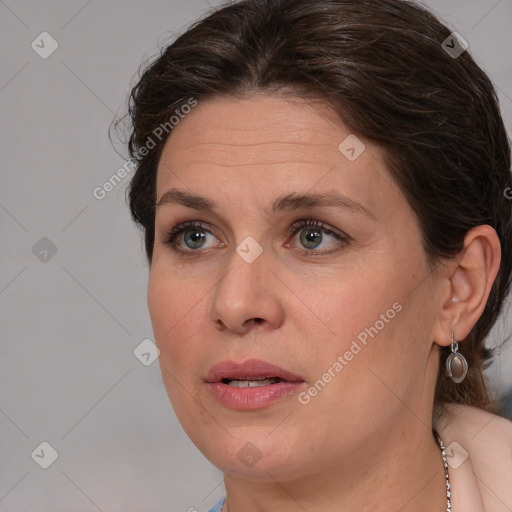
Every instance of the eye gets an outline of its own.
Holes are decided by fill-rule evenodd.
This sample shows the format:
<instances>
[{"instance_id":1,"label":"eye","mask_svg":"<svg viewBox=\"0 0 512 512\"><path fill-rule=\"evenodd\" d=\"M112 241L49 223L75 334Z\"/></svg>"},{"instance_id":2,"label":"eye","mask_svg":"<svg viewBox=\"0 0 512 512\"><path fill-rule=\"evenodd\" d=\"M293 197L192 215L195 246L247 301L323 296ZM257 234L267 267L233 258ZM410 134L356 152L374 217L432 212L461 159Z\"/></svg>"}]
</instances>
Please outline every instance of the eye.
<instances>
[{"instance_id":1,"label":"eye","mask_svg":"<svg viewBox=\"0 0 512 512\"><path fill-rule=\"evenodd\" d=\"M292 247L303 247L303 253L318 255L334 252L338 248L346 245L352 240L350 236L342 232L329 227L322 222L311 219L296 221L289 229L289 233L294 235ZM161 241L164 245L169 245L175 252L188 255L199 254L202 250L226 246L211 232L215 230L210 224L197 221L187 221L173 227L162 236ZM288 243L285 247L289 247Z\"/></svg>"},{"instance_id":2,"label":"eye","mask_svg":"<svg viewBox=\"0 0 512 512\"><path fill-rule=\"evenodd\" d=\"M217 239L211 232L213 227L206 223L194 221L188 221L173 227L162 237L162 242L167 245L171 245L176 252L189 253L198 249L206 249L216 247L222 247L224 244ZM210 245L207 244L210 240Z\"/></svg>"},{"instance_id":3,"label":"eye","mask_svg":"<svg viewBox=\"0 0 512 512\"><path fill-rule=\"evenodd\" d=\"M295 223L291 226L290 231L295 234L294 240L298 240L298 244L306 249L306 252L313 252L323 254L336 250L336 246L345 245L349 243L351 238L344 233L336 231L327 226L322 222L311 219L306 220L301 220Z\"/></svg>"}]
</instances>

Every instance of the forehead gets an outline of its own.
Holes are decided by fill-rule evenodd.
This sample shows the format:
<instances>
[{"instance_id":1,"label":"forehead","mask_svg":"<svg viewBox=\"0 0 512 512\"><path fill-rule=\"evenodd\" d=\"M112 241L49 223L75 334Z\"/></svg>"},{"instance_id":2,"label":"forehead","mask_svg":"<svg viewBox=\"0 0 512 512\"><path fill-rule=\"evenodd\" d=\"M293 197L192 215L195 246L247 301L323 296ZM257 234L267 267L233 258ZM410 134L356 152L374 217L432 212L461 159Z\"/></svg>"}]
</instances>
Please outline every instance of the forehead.
<instances>
[{"instance_id":1,"label":"forehead","mask_svg":"<svg viewBox=\"0 0 512 512\"><path fill-rule=\"evenodd\" d=\"M299 99L270 96L258 96L241 100L226 98L214 98L199 103L173 130L165 146L159 163L157 179L157 199L171 187L193 190L202 195L211 195L214 191L228 193L234 203L243 194L243 202L256 192L270 201L272 195L282 194L292 189L300 193L337 190L372 207L372 203L386 195L383 187L394 189L393 182L384 169L383 156L377 147L352 133L329 106ZM355 159L347 159L347 139L360 155Z\"/></svg>"},{"instance_id":2,"label":"forehead","mask_svg":"<svg viewBox=\"0 0 512 512\"><path fill-rule=\"evenodd\" d=\"M279 133L285 139L294 139L305 128L311 127L312 122L317 129L322 125L328 127L340 121L333 109L325 103L318 100L309 100L297 97L273 95L255 95L244 98L224 97L216 96L198 102L198 106L190 114L200 111L203 116L211 116L211 122L209 126L204 126L196 120L189 123L189 130L197 131L197 135L209 130L215 131L220 127L228 125L242 131L249 131L256 127L263 127L267 129L269 135L278 133L282 122L289 118L291 122L289 126L295 128L292 132ZM188 115L189 120L198 116ZM274 122L278 123L275 127ZM312 134L307 133L308 137Z\"/></svg>"},{"instance_id":3,"label":"forehead","mask_svg":"<svg viewBox=\"0 0 512 512\"><path fill-rule=\"evenodd\" d=\"M300 154L300 144L308 146L313 145L336 146L340 135L335 128L339 130L342 126L331 109L323 104L308 104L304 100L278 97L259 96L242 100L226 98L214 98L202 102L173 129L165 149L179 150L180 154L190 152L187 156L192 158L199 148L206 153L210 145L217 144L216 151L219 155L231 153L234 145L244 146L244 155L257 157L262 154L272 154L283 150L283 145L290 145L288 157L295 151Z\"/></svg>"}]
</instances>

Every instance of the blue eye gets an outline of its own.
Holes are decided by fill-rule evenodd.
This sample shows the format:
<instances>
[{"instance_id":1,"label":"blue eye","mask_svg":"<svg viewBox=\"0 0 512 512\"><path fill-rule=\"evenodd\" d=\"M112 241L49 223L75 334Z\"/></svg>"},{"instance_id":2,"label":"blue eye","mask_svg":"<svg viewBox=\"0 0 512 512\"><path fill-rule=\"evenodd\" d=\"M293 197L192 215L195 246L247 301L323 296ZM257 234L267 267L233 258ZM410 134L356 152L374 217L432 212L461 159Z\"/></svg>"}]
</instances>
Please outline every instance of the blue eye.
<instances>
[{"instance_id":1,"label":"blue eye","mask_svg":"<svg viewBox=\"0 0 512 512\"><path fill-rule=\"evenodd\" d=\"M207 238L206 234L197 229L192 230L190 229L184 231L183 241L188 248L194 249L201 248L204 244Z\"/></svg>"},{"instance_id":2,"label":"blue eye","mask_svg":"<svg viewBox=\"0 0 512 512\"><path fill-rule=\"evenodd\" d=\"M305 247L309 249L313 249L318 247L318 245L322 243L323 237L322 230L316 229L307 228L300 231L300 235L299 237L301 244Z\"/></svg>"},{"instance_id":3,"label":"blue eye","mask_svg":"<svg viewBox=\"0 0 512 512\"><path fill-rule=\"evenodd\" d=\"M290 231L298 234L298 238L301 245L305 248L307 252L313 252L321 254L332 252L333 248L326 250L321 246L325 241L334 240L336 241L330 245L348 244L351 239L349 236L343 233L334 231L328 227L322 222L311 219L307 220L300 220L291 226ZM315 249L323 249L320 251Z\"/></svg>"},{"instance_id":4,"label":"blue eye","mask_svg":"<svg viewBox=\"0 0 512 512\"><path fill-rule=\"evenodd\" d=\"M335 251L337 246L346 245L351 241L351 237L342 232L331 229L322 222L310 219L297 221L290 227L288 236L295 235L294 239L298 238L298 242L302 248L301 251L308 254L321 255ZM162 237L162 243L170 246L176 252L185 255L191 255L200 254L200 250L226 246L211 232L215 229L209 224L196 221L188 221L173 227Z\"/></svg>"},{"instance_id":5,"label":"blue eye","mask_svg":"<svg viewBox=\"0 0 512 512\"><path fill-rule=\"evenodd\" d=\"M169 245L178 252L189 252L181 247L183 243L189 249L194 250L208 248L205 245L209 238L217 239L211 232L211 225L198 222L189 221L180 224L172 228L165 236L163 240L164 243ZM210 247L216 247L214 245Z\"/></svg>"}]
</instances>

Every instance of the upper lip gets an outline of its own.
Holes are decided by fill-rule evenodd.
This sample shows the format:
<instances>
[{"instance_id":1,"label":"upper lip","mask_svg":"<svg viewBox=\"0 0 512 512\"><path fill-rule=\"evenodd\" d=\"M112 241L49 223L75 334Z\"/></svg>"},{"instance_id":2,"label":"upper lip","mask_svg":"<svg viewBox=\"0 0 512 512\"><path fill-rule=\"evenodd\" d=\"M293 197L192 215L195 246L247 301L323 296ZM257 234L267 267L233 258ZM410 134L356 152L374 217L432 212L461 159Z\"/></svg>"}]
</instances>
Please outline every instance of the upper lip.
<instances>
[{"instance_id":1,"label":"upper lip","mask_svg":"<svg viewBox=\"0 0 512 512\"><path fill-rule=\"evenodd\" d=\"M210 383L220 382L224 379L237 379L242 380L246 378L263 377L278 377L283 380L292 382L303 381L302 378L277 366L262 360L256 359L250 359L239 363L230 360L226 360L214 365L208 373L205 380Z\"/></svg>"}]
</instances>

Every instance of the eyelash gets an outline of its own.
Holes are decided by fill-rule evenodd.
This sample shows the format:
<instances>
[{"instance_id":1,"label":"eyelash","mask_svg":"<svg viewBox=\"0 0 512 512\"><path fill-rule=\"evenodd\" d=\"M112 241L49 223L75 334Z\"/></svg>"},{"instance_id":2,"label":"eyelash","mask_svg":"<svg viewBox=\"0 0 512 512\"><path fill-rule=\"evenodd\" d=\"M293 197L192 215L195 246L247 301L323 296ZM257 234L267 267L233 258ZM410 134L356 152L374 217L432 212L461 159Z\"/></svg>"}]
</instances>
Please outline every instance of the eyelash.
<instances>
[{"instance_id":1,"label":"eyelash","mask_svg":"<svg viewBox=\"0 0 512 512\"><path fill-rule=\"evenodd\" d=\"M171 246L172 250L180 254L188 256L195 256L199 253L205 251L197 250L181 250L175 240L183 232L194 227L200 230L206 231L215 236L213 232L214 228L211 224L197 221L188 221L179 224L173 227L165 233L163 235L161 240L163 244ZM337 240L343 245L346 245L352 241L351 237L345 233L332 230L324 222L311 219L302 219L293 223L288 230L288 236L294 235L303 228L315 228L324 233L330 235ZM312 249L299 249L299 251L315 256L332 253L334 250L320 251Z\"/></svg>"}]
</instances>

